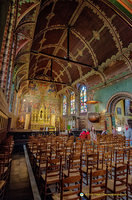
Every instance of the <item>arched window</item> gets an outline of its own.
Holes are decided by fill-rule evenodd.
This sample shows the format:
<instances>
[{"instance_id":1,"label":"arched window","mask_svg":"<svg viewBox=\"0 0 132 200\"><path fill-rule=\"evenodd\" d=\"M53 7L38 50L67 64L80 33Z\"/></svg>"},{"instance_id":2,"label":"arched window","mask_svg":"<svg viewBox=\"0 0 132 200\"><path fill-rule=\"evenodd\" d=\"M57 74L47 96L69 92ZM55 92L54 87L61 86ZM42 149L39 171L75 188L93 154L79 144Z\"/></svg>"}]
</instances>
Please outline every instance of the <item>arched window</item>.
<instances>
[{"instance_id":1,"label":"arched window","mask_svg":"<svg viewBox=\"0 0 132 200\"><path fill-rule=\"evenodd\" d=\"M87 112L87 103L86 105L87 97L86 90L86 86L82 86L80 89L80 112L83 113Z\"/></svg>"},{"instance_id":2,"label":"arched window","mask_svg":"<svg viewBox=\"0 0 132 200\"><path fill-rule=\"evenodd\" d=\"M67 100L66 96L63 96L63 115L66 115L67 111Z\"/></svg>"},{"instance_id":3,"label":"arched window","mask_svg":"<svg viewBox=\"0 0 132 200\"><path fill-rule=\"evenodd\" d=\"M73 92L71 92L71 102L70 100L71 108L71 114L75 114L75 93Z\"/></svg>"}]
</instances>

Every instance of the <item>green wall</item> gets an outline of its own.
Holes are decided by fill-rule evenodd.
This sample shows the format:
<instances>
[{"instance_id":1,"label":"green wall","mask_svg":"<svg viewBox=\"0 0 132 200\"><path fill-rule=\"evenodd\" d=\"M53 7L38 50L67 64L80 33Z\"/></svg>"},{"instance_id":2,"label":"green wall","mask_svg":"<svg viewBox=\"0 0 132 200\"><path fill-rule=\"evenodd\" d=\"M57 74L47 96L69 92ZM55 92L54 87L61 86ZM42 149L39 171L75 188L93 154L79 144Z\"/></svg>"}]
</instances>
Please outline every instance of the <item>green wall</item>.
<instances>
[{"instance_id":1,"label":"green wall","mask_svg":"<svg viewBox=\"0 0 132 200\"><path fill-rule=\"evenodd\" d=\"M122 92L127 92L132 93L132 78L128 78L128 79L120 81L120 82L112 84L114 85L107 86L96 91L94 97L94 99L100 101L99 105L98 106L98 112L101 112L106 109L106 106L110 98L117 93ZM97 110L97 105L96 108Z\"/></svg>"}]
</instances>

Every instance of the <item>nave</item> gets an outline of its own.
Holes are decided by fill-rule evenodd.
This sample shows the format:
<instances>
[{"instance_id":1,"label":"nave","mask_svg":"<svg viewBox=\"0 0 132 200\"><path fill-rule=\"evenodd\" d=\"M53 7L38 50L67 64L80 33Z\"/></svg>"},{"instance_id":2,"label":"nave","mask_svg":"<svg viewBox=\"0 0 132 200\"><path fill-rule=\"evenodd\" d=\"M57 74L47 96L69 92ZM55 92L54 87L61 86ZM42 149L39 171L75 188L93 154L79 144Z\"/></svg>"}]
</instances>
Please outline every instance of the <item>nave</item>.
<instances>
[{"instance_id":1,"label":"nave","mask_svg":"<svg viewBox=\"0 0 132 200\"><path fill-rule=\"evenodd\" d=\"M113 137L113 135L108 135L104 136L98 136L97 142L91 142L90 140L82 139L73 136L69 137L65 136L39 136L37 137L31 136L28 143L28 150L31 163L36 179L42 199L53 199L57 200L64 199L110 199L111 196L114 199L119 199L123 197L123 199L131 199L132 185L132 150L130 147L129 141L126 141L124 137L120 135ZM79 195L83 193L84 197Z\"/></svg>"}]
</instances>

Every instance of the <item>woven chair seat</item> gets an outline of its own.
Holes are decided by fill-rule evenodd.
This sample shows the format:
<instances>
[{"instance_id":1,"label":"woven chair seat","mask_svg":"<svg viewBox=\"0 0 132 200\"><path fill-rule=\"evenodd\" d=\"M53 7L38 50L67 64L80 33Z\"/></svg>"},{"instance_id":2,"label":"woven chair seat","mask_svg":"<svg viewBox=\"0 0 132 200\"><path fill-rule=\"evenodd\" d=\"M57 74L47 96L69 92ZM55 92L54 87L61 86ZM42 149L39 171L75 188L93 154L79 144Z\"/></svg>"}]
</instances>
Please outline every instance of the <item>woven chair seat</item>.
<instances>
[{"instance_id":1,"label":"woven chair seat","mask_svg":"<svg viewBox=\"0 0 132 200\"><path fill-rule=\"evenodd\" d=\"M102 164L99 164L98 167L98 169L102 169ZM105 164L103 164L103 169L106 169L107 165ZM112 168L112 167L108 165L108 170L111 170Z\"/></svg>"},{"instance_id":2,"label":"woven chair seat","mask_svg":"<svg viewBox=\"0 0 132 200\"><path fill-rule=\"evenodd\" d=\"M72 195L72 191L68 191L63 193L65 195L69 195L71 196L65 196L64 195L63 200L67 200L70 199L70 200L78 197L78 195L74 194ZM57 193L55 194L52 195L53 200L60 200L60 193ZM71 195L70 195L70 194L71 194Z\"/></svg>"},{"instance_id":3,"label":"woven chair seat","mask_svg":"<svg viewBox=\"0 0 132 200\"><path fill-rule=\"evenodd\" d=\"M80 172L75 172L75 169L70 169L69 176L75 176L80 175ZM63 170L63 174L66 176L68 176L68 170Z\"/></svg>"},{"instance_id":4,"label":"woven chair seat","mask_svg":"<svg viewBox=\"0 0 132 200\"><path fill-rule=\"evenodd\" d=\"M87 167L85 166L86 167L82 167L82 172L87 173ZM93 172L97 170L98 169L93 169L92 165L91 167L89 167L88 171L89 173L89 169L91 169L92 167L93 171L92 169Z\"/></svg>"},{"instance_id":5,"label":"woven chair seat","mask_svg":"<svg viewBox=\"0 0 132 200\"><path fill-rule=\"evenodd\" d=\"M99 195L99 190L103 190L99 187L92 189L92 194L91 199L94 200L98 200L103 198L106 196L103 192L102 194L100 193ZM89 198L89 186L86 186L82 188L82 191L85 195L86 196ZM97 194L93 194L96 193L97 192Z\"/></svg>"},{"instance_id":6,"label":"woven chair seat","mask_svg":"<svg viewBox=\"0 0 132 200\"><path fill-rule=\"evenodd\" d=\"M49 174L54 176L49 177L47 177L47 184L50 184L55 183L60 181L60 179L59 175L56 175L56 177L54 173ZM44 181L45 181L45 174L42 174L41 176Z\"/></svg>"},{"instance_id":7,"label":"woven chair seat","mask_svg":"<svg viewBox=\"0 0 132 200\"><path fill-rule=\"evenodd\" d=\"M46 163L42 163L41 165L40 163L40 168L46 168ZM38 167L39 167L39 163L36 163Z\"/></svg>"},{"instance_id":8,"label":"woven chair seat","mask_svg":"<svg viewBox=\"0 0 132 200\"><path fill-rule=\"evenodd\" d=\"M132 175L128 175L128 185L132 185Z\"/></svg>"},{"instance_id":9,"label":"woven chair seat","mask_svg":"<svg viewBox=\"0 0 132 200\"><path fill-rule=\"evenodd\" d=\"M107 187L110 191L114 191L114 180L112 179L110 180L108 180ZM120 192L118 193L125 191L126 190L126 186L124 184L123 186L123 182L122 185L116 186L116 193L117 193ZM119 181L117 181L117 184L121 184L121 182Z\"/></svg>"},{"instance_id":10,"label":"woven chair seat","mask_svg":"<svg viewBox=\"0 0 132 200\"><path fill-rule=\"evenodd\" d=\"M115 167L115 165L118 167L120 167L124 165L126 163L122 164L124 163L117 163L117 164L114 162L112 162L112 167Z\"/></svg>"}]
</instances>

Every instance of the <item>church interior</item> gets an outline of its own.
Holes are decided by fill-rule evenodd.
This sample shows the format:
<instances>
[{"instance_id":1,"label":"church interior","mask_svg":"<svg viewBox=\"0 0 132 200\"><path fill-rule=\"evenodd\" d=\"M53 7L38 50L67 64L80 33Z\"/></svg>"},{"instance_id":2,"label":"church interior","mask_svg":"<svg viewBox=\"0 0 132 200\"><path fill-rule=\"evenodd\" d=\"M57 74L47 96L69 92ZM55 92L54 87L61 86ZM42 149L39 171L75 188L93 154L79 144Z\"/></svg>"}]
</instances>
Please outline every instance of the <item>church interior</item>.
<instances>
[{"instance_id":1,"label":"church interior","mask_svg":"<svg viewBox=\"0 0 132 200\"><path fill-rule=\"evenodd\" d=\"M119 194L123 192L123 199L132 199L132 0L20 0L0 0L0 200L12 200L53 199L57 200L80 199L97 199L121 199ZM92 189L92 178L96 175L101 176L105 176L105 179L98 180L93 182L97 186L102 188L96 192ZM123 180L119 177L121 184L115 186L118 170L122 170L125 178ZM58 169L60 174L47 177L51 172L50 166L53 172ZM98 186L100 180L106 181L105 185ZM73 186L74 183L78 183L78 186ZM114 189L111 189L112 182ZM81 133L85 134L81 138ZM70 166L72 169L72 174L70 171ZM119 187L117 192L115 187ZM70 186L66 186L68 182ZM109 169L110 174L107 174ZM91 162L90 166L87 165Z\"/></svg>"}]
</instances>

